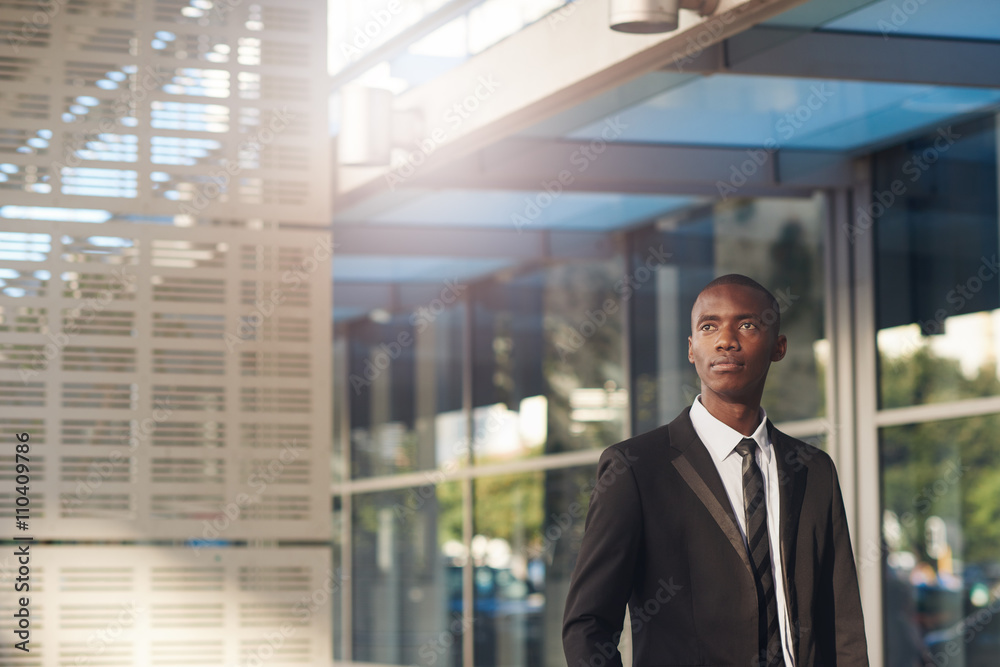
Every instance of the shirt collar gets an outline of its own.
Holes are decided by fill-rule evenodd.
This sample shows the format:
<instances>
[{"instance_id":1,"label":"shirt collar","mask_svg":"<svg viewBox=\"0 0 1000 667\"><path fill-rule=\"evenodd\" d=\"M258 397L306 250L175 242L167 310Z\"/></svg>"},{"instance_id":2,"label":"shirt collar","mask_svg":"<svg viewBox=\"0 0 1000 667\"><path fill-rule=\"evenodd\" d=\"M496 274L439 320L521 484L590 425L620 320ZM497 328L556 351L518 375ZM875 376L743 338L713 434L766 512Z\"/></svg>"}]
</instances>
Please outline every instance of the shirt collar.
<instances>
[{"instance_id":1,"label":"shirt collar","mask_svg":"<svg viewBox=\"0 0 1000 667\"><path fill-rule=\"evenodd\" d=\"M721 462L734 452L735 448L745 436L730 427L712 415L702 403L699 395L694 399L690 412L690 417L696 433L703 442L717 464ZM767 417L766 412L761 405L760 412L761 416L759 424L753 433L749 436L756 441L766 462L770 462L771 452L769 435L766 426Z\"/></svg>"}]
</instances>

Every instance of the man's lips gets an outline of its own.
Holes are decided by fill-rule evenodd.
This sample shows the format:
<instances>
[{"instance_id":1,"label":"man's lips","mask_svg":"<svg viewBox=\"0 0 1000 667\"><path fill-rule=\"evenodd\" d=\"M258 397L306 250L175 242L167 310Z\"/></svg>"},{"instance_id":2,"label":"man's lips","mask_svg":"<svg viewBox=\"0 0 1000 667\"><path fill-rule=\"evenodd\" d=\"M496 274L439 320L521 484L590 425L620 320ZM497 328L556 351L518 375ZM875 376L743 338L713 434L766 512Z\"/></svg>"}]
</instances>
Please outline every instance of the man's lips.
<instances>
[{"instance_id":1,"label":"man's lips","mask_svg":"<svg viewBox=\"0 0 1000 667\"><path fill-rule=\"evenodd\" d=\"M744 364L740 361L732 358L723 358L712 361L711 366L712 370L723 371L737 370L742 368Z\"/></svg>"}]
</instances>

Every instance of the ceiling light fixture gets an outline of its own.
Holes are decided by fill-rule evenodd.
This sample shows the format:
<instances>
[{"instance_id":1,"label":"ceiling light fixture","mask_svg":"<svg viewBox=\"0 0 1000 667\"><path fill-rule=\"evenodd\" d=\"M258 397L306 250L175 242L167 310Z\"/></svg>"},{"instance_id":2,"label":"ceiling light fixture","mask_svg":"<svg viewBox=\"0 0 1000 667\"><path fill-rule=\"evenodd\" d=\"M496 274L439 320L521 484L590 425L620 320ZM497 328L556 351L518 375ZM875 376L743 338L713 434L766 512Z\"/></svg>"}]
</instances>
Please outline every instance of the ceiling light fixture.
<instances>
[{"instance_id":1,"label":"ceiling light fixture","mask_svg":"<svg viewBox=\"0 0 1000 667\"><path fill-rule=\"evenodd\" d=\"M678 26L680 9L697 10L702 17L712 14L718 8L718 0L610 0L610 28L620 32L645 34L669 32L676 30Z\"/></svg>"}]
</instances>

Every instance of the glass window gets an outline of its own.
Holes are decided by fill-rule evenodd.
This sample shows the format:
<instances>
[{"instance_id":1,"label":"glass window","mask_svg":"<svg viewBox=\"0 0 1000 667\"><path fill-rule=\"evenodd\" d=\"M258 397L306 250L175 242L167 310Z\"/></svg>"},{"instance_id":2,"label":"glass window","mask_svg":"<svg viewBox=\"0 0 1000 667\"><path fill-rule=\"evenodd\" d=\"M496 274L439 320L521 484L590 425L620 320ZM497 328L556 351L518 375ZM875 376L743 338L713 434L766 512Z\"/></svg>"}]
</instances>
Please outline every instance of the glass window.
<instances>
[{"instance_id":1,"label":"glass window","mask_svg":"<svg viewBox=\"0 0 1000 667\"><path fill-rule=\"evenodd\" d=\"M682 219L667 220L630 236L630 268L622 291L632 299L631 365L634 379L633 406L636 433L644 432L670 421L700 393L700 381L687 356L691 309L700 289L717 276L738 272L753 278L770 290L778 301L781 319L780 331L788 338L787 357L771 366L762 402L773 422L818 418L826 415L825 376L830 350L825 338L824 307L825 292L823 234L826 204L822 195L809 199L766 198L724 201Z\"/></svg>"},{"instance_id":2,"label":"glass window","mask_svg":"<svg viewBox=\"0 0 1000 667\"><path fill-rule=\"evenodd\" d=\"M573 468L478 478L474 481L474 536L471 549L474 562L475 638L475 664L492 667L565 667L561 636L562 619L569 580L577 556L595 473L593 465Z\"/></svg>"},{"instance_id":3,"label":"glass window","mask_svg":"<svg viewBox=\"0 0 1000 667\"><path fill-rule=\"evenodd\" d=\"M473 295L473 394L476 435L474 441L475 462L480 463L567 451L605 447L626 438L628 398L624 380L623 353L623 310L614 286L623 279L621 256L603 260L566 262L505 280L496 280L479 286Z\"/></svg>"},{"instance_id":4,"label":"glass window","mask_svg":"<svg viewBox=\"0 0 1000 667\"><path fill-rule=\"evenodd\" d=\"M367 318L349 328L347 390L350 404L351 452L352 477L357 478L433 469L451 462L464 462L468 447L464 442L466 428L461 409L461 365L464 306L460 304L438 309L441 300L437 298L407 314L385 315L379 322Z\"/></svg>"},{"instance_id":5,"label":"glass window","mask_svg":"<svg viewBox=\"0 0 1000 667\"><path fill-rule=\"evenodd\" d=\"M933 664L978 667L1000 664L1000 414L884 428L880 432L883 496L884 606L887 665L912 666ZM859 548L860 569L878 565L878 548L873 554ZM900 376L886 376L889 385L908 381ZM930 364L928 356L912 363Z\"/></svg>"},{"instance_id":6,"label":"glass window","mask_svg":"<svg viewBox=\"0 0 1000 667\"><path fill-rule=\"evenodd\" d=\"M875 227L880 408L893 408L1000 394L996 360L1000 349L1000 304L998 211L996 118L992 117L939 129L873 156L873 199L867 209L857 211L858 222L850 231L853 237Z\"/></svg>"},{"instance_id":7,"label":"glass window","mask_svg":"<svg viewBox=\"0 0 1000 667\"><path fill-rule=\"evenodd\" d=\"M462 624L462 568L464 564L464 547L462 543L462 494L459 482L447 483L354 496L352 516L353 561L353 661L390 665L432 665L440 667L461 666Z\"/></svg>"}]
</instances>

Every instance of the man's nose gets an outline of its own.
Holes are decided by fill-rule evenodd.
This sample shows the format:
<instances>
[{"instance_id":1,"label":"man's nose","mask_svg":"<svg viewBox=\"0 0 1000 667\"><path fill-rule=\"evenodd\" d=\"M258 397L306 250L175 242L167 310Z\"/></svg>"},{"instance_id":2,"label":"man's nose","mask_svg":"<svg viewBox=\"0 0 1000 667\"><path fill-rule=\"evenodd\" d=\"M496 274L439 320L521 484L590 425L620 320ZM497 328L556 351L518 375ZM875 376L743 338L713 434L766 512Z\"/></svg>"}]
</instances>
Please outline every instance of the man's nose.
<instances>
[{"instance_id":1,"label":"man's nose","mask_svg":"<svg viewBox=\"0 0 1000 667\"><path fill-rule=\"evenodd\" d=\"M716 342L717 349L729 350L732 349L739 349L739 341L735 331L725 327L721 327Z\"/></svg>"}]
</instances>

